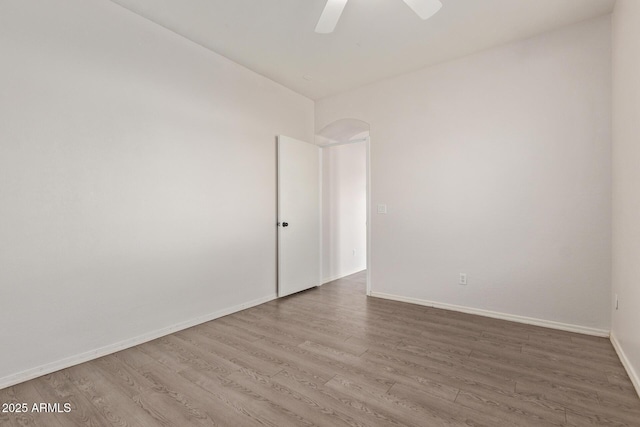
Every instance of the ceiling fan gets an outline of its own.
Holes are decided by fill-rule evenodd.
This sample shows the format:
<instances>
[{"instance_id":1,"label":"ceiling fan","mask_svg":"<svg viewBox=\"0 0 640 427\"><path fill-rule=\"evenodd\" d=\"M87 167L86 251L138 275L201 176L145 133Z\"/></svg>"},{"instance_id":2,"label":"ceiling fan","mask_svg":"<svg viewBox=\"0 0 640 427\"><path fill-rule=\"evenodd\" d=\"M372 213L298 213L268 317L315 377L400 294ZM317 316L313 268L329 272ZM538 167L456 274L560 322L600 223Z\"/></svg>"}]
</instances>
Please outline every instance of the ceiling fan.
<instances>
[{"instance_id":1,"label":"ceiling fan","mask_svg":"<svg viewBox=\"0 0 640 427\"><path fill-rule=\"evenodd\" d=\"M327 2L315 29L315 33L332 33L338 21L347 2L347 0L327 0ZM441 0L403 0L421 19L425 20L429 18L439 11L442 6Z\"/></svg>"}]
</instances>

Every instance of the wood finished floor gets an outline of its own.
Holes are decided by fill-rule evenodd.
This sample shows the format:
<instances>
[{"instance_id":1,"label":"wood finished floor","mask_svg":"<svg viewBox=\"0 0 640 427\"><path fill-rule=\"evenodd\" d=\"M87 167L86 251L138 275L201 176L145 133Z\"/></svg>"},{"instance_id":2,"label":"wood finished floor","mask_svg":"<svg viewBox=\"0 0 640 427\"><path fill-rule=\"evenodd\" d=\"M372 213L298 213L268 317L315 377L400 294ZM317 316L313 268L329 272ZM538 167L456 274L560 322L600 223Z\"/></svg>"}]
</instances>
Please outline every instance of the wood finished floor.
<instances>
[{"instance_id":1,"label":"wood finished floor","mask_svg":"<svg viewBox=\"0 0 640 427\"><path fill-rule=\"evenodd\" d=\"M71 413L0 414L0 426L211 426L459 426L640 426L640 402L609 340L374 298L365 298L363 272L325 286L249 309L139 346L18 385L0 391L0 403L23 402L72 403Z\"/></svg>"}]
</instances>

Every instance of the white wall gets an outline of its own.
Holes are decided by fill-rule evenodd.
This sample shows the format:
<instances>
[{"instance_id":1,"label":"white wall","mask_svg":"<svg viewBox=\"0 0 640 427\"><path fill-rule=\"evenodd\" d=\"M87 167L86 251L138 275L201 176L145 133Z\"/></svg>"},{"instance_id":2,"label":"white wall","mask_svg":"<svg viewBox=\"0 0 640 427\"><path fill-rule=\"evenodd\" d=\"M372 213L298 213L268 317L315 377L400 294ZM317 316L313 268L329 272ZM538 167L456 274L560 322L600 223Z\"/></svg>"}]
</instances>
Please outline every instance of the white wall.
<instances>
[{"instance_id":1,"label":"white wall","mask_svg":"<svg viewBox=\"0 0 640 427\"><path fill-rule=\"evenodd\" d=\"M54 368L100 348L144 336L255 301L275 296L276 288L276 135L281 133L304 140L313 141L313 102L107 1L60 0L55 2L7 0L0 2L0 282L0 387L33 374L36 367Z\"/></svg>"},{"instance_id":2,"label":"white wall","mask_svg":"<svg viewBox=\"0 0 640 427\"><path fill-rule=\"evenodd\" d=\"M316 102L316 130L342 118L357 118L371 124L372 222L372 258L370 267L373 292L425 303L433 302L557 322L559 327L606 334L610 328L611 250L611 154L610 127L611 103L610 16L590 21L370 85ZM376 204L388 204L388 215L375 214ZM468 286L458 286L458 273L468 273Z\"/></svg>"},{"instance_id":3,"label":"white wall","mask_svg":"<svg viewBox=\"0 0 640 427\"><path fill-rule=\"evenodd\" d=\"M633 0L617 0L613 16L613 294L619 297L619 309L613 311L612 332L612 339L620 354L639 393L640 393L640 136L640 17L640 2Z\"/></svg>"},{"instance_id":4,"label":"white wall","mask_svg":"<svg viewBox=\"0 0 640 427\"><path fill-rule=\"evenodd\" d=\"M327 147L323 149L323 283L366 269L366 146L364 142L359 142Z\"/></svg>"}]
</instances>

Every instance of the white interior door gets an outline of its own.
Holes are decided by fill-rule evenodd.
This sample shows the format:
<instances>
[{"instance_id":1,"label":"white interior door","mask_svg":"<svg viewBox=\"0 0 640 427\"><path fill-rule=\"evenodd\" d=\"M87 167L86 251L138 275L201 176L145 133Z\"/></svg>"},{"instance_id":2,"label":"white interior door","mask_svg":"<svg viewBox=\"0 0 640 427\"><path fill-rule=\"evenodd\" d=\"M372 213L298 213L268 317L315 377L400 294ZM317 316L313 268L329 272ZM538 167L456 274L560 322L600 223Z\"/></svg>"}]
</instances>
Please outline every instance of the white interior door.
<instances>
[{"instance_id":1,"label":"white interior door","mask_svg":"<svg viewBox=\"0 0 640 427\"><path fill-rule=\"evenodd\" d=\"M278 296L281 297L320 285L321 281L321 148L315 145L284 136L278 136Z\"/></svg>"}]
</instances>

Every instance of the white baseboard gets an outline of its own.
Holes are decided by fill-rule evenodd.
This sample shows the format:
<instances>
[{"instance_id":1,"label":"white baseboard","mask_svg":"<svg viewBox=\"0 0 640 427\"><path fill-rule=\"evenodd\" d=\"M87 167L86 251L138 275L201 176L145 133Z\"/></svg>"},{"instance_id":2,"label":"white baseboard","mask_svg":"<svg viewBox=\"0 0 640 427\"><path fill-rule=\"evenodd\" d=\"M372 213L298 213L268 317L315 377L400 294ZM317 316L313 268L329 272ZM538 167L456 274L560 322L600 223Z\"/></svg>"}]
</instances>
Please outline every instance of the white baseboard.
<instances>
[{"instance_id":1,"label":"white baseboard","mask_svg":"<svg viewBox=\"0 0 640 427\"><path fill-rule=\"evenodd\" d=\"M79 364L111 354L167 335L182 330L243 310L271 301L277 298L277 294L273 294L202 316L164 328L122 341L49 363L14 374L0 378L0 389L1 389Z\"/></svg>"},{"instance_id":2,"label":"white baseboard","mask_svg":"<svg viewBox=\"0 0 640 427\"><path fill-rule=\"evenodd\" d=\"M354 274L366 270L364 269L359 269L357 270L343 274L335 275L328 278L323 278L322 283L323 284L325 284Z\"/></svg>"},{"instance_id":3,"label":"white baseboard","mask_svg":"<svg viewBox=\"0 0 640 427\"><path fill-rule=\"evenodd\" d=\"M608 330L594 328L534 318L468 307L436 302L414 298L394 295L376 292L372 292L370 296L379 298L409 303L453 311L510 321L549 328L578 333L601 337L610 337L610 331Z\"/></svg>"},{"instance_id":4,"label":"white baseboard","mask_svg":"<svg viewBox=\"0 0 640 427\"><path fill-rule=\"evenodd\" d=\"M640 398L640 377L639 373L635 370L633 366L630 362L626 354L622 348L613 331L610 336L610 339L615 350L619 358L635 388L637 394Z\"/></svg>"}]
</instances>

